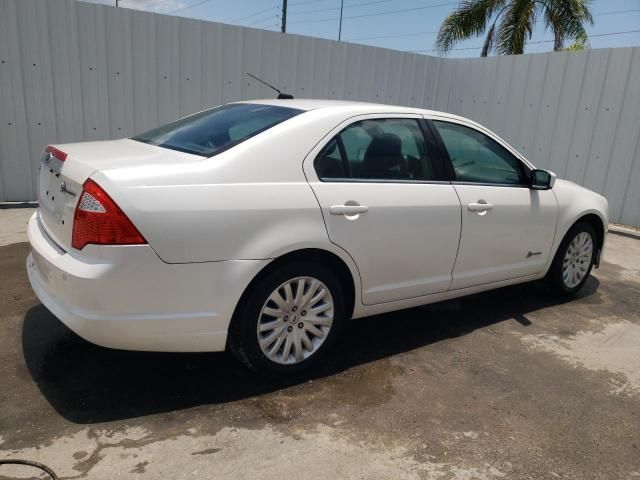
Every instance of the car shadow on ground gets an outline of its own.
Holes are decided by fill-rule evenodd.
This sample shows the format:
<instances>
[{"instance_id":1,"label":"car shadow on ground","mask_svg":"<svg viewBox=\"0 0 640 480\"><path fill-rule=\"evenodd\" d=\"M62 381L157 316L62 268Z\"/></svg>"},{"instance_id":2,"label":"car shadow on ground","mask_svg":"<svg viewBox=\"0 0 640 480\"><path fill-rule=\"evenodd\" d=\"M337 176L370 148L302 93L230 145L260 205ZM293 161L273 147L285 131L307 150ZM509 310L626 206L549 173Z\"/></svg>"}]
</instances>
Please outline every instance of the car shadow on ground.
<instances>
[{"instance_id":1,"label":"car shadow on ground","mask_svg":"<svg viewBox=\"0 0 640 480\"><path fill-rule=\"evenodd\" d=\"M22 340L25 360L32 377L47 400L64 418L75 423L87 424L131 418L209 404L224 403L271 392L307 381L336 374L352 367L456 337L505 321L516 321L525 326L531 325L526 315L533 311L571 301L550 295L539 284L525 284L500 289L459 299L350 322L334 352L324 365L299 376L283 379L262 378L249 371L228 353L204 353L192 354L129 352L98 347L83 340L68 329L41 305L30 308L24 320ZM598 288L598 279L591 277L580 292L580 297L592 296Z\"/></svg>"}]
</instances>

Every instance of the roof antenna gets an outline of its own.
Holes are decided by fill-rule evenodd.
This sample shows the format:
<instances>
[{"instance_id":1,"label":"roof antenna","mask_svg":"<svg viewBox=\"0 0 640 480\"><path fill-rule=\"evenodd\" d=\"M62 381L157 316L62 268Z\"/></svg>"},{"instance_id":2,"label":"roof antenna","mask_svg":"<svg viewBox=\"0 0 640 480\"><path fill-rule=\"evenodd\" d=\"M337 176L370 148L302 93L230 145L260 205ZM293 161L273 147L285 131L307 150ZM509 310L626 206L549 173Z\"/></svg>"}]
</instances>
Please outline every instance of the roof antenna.
<instances>
[{"instance_id":1,"label":"roof antenna","mask_svg":"<svg viewBox=\"0 0 640 480\"><path fill-rule=\"evenodd\" d=\"M272 89L278 93L277 99L294 99L293 95L283 93L278 89L271 85L254 75L248 72L246 72L247 75L255 79L261 83Z\"/></svg>"}]
</instances>

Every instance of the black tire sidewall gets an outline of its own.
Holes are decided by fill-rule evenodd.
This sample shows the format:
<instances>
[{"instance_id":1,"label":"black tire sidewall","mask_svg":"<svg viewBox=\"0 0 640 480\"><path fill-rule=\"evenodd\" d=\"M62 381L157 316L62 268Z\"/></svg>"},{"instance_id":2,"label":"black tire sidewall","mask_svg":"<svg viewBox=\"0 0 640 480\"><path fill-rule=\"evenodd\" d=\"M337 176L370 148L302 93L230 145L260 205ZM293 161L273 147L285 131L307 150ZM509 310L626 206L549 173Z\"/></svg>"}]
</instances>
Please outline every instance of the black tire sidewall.
<instances>
[{"instance_id":1,"label":"black tire sidewall","mask_svg":"<svg viewBox=\"0 0 640 480\"><path fill-rule=\"evenodd\" d=\"M230 327L230 348L235 355L248 366L255 371L262 374L291 374L312 367L322 360L331 349L339 335L344 322L345 310L344 294L339 279L330 270L319 264L311 262L297 262L284 265L274 270L258 281L251 287L238 309ZM315 353L300 363L292 365L285 365L276 363L268 359L261 350L258 342L257 331L257 324L261 310L268 297L278 286L291 279L304 276L312 277L321 281L330 291L334 304L334 319L327 338Z\"/></svg>"},{"instance_id":2,"label":"black tire sidewall","mask_svg":"<svg viewBox=\"0 0 640 480\"><path fill-rule=\"evenodd\" d=\"M549 278L555 292L566 295L572 295L579 291L589 278L595 261L598 247L596 233L592 225L588 223L582 222L573 226L567 233L563 239L558 249L551 268L549 272ZM562 269L563 259L570 244L579 233L587 232L591 236L594 246L589 266L586 274L579 284L574 287L569 287L564 283Z\"/></svg>"}]
</instances>

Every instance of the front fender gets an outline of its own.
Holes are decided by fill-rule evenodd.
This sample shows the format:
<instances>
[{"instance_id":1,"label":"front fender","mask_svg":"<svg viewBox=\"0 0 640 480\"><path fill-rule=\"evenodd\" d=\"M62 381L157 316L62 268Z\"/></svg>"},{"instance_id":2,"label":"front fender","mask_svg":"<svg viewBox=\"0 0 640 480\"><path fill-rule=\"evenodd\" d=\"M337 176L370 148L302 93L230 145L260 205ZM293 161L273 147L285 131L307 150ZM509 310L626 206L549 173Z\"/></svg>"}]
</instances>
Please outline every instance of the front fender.
<instances>
[{"instance_id":1,"label":"front fender","mask_svg":"<svg viewBox=\"0 0 640 480\"><path fill-rule=\"evenodd\" d=\"M552 190L556 197L559 209L558 221L552 250L553 254L549 259L547 268L550 266L563 239L571 227L580 219L590 214L598 217L602 223L603 229L603 240L597 252L596 265L598 265L604 246L608 229L609 216L608 215L608 202L605 197L572 182L558 179L555 184Z\"/></svg>"}]
</instances>

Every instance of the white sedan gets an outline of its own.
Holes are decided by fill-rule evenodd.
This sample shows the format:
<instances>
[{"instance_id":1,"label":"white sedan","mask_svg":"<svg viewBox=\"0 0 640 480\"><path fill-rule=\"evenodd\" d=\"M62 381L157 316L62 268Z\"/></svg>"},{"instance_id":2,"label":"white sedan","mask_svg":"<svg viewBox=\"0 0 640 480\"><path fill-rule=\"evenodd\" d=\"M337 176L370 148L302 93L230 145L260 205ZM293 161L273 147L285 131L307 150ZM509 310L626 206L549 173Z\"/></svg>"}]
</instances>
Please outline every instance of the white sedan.
<instances>
[{"instance_id":1,"label":"white sedan","mask_svg":"<svg viewBox=\"0 0 640 480\"><path fill-rule=\"evenodd\" d=\"M545 277L556 291L570 295L580 289L601 257L608 225L608 204L604 197L534 166L508 144L479 124L457 116L423 109L361 103L289 99L233 103L197 113L129 139L48 146L42 157L40 173L40 206L27 227L33 253L26 260L30 282L40 301L72 330L92 343L113 348L153 351L231 351L253 369L271 373L290 373L320 361L336 340L346 320L417 306Z\"/></svg>"}]
</instances>

